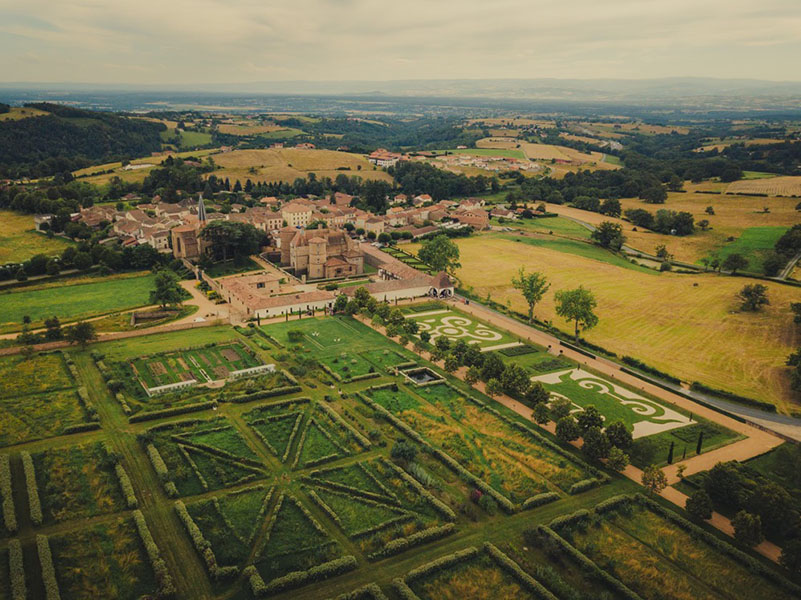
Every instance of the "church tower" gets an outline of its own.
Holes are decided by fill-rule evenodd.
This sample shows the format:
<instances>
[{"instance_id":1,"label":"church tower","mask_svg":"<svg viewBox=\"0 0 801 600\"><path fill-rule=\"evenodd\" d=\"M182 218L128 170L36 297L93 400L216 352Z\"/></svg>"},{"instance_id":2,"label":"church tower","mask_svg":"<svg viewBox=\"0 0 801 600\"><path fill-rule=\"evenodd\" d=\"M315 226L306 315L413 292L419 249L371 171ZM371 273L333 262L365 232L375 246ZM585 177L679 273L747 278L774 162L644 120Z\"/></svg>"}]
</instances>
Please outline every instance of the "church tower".
<instances>
[{"instance_id":1,"label":"church tower","mask_svg":"<svg viewBox=\"0 0 801 600\"><path fill-rule=\"evenodd\" d=\"M205 207L202 193L199 194L197 212L198 210L198 219L200 227L206 226L206 211Z\"/></svg>"}]
</instances>

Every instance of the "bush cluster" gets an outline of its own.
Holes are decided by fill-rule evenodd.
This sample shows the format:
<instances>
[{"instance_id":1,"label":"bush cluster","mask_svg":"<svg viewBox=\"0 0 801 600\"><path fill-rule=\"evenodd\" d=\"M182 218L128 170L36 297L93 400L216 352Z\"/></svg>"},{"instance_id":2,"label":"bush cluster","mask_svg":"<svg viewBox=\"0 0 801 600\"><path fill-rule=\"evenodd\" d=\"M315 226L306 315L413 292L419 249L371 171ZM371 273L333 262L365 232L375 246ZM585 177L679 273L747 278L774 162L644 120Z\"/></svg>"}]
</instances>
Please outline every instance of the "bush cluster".
<instances>
[{"instance_id":1,"label":"bush cluster","mask_svg":"<svg viewBox=\"0 0 801 600\"><path fill-rule=\"evenodd\" d=\"M9 571L11 587L11 596L12 600L26 600L27 594L22 547L19 539L12 539L9 543L8 547L9 555Z\"/></svg>"},{"instance_id":2,"label":"bush cluster","mask_svg":"<svg viewBox=\"0 0 801 600\"><path fill-rule=\"evenodd\" d=\"M157 598L166 598L173 597L176 592L175 586L166 564L153 538L145 520L143 513L139 510L135 510L133 513L134 520L139 534L142 541L157 580L158 588Z\"/></svg>"},{"instance_id":3,"label":"bush cluster","mask_svg":"<svg viewBox=\"0 0 801 600\"><path fill-rule=\"evenodd\" d=\"M180 500L175 503L175 508L178 515L188 533L197 552L202 558L211 577L216 581L228 579L235 576L240 572L236 566L222 567L218 565L217 560L210 543L206 540L201 531L189 513L184 503Z\"/></svg>"},{"instance_id":4,"label":"bush cluster","mask_svg":"<svg viewBox=\"0 0 801 600\"><path fill-rule=\"evenodd\" d=\"M381 549L367 556L369 560L375 560L397 554L405 551L410 548L447 537L456 531L456 526L452 523L448 523L442 526L430 528L418 532L406 537L393 540L389 542Z\"/></svg>"},{"instance_id":5,"label":"bush cluster","mask_svg":"<svg viewBox=\"0 0 801 600\"><path fill-rule=\"evenodd\" d=\"M30 453L26 452L21 452L20 454L22 461L27 491L29 499L29 505L31 520L36 525L42 525L43 517L37 484L34 464Z\"/></svg>"},{"instance_id":6,"label":"bush cluster","mask_svg":"<svg viewBox=\"0 0 801 600\"><path fill-rule=\"evenodd\" d=\"M5 454L0 456L0 499L2 499L2 510L5 529L10 533L16 533L18 527L13 498L13 489L10 466L10 456Z\"/></svg>"},{"instance_id":7,"label":"bush cluster","mask_svg":"<svg viewBox=\"0 0 801 600\"><path fill-rule=\"evenodd\" d=\"M37 549L41 567L41 575L45 590L46 600L60 600L60 594L53 564L49 542L47 537L43 535L36 535L36 541Z\"/></svg>"},{"instance_id":8,"label":"bush cluster","mask_svg":"<svg viewBox=\"0 0 801 600\"><path fill-rule=\"evenodd\" d=\"M559 500L560 498L559 494L555 492L547 492L538 494L527 499L522 504L522 510L525 510L537 507Z\"/></svg>"},{"instance_id":9,"label":"bush cluster","mask_svg":"<svg viewBox=\"0 0 801 600\"><path fill-rule=\"evenodd\" d=\"M179 406L161 410L139 413L130 417L128 422L133 423L159 419L178 415L201 411L216 407L217 403L213 399L201 402Z\"/></svg>"}]
</instances>

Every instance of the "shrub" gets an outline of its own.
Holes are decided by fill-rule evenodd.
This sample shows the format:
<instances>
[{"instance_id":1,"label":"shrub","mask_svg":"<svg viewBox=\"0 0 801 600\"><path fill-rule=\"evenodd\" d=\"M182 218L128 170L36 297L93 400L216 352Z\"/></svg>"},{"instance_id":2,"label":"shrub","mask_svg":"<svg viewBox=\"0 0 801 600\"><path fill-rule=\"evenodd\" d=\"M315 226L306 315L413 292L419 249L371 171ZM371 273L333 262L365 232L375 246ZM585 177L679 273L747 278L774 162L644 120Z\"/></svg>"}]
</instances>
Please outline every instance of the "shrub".
<instances>
[{"instance_id":1,"label":"shrub","mask_svg":"<svg viewBox=\"0 0 801 600\"><path fill-rule=\"evenodd\" d=\"M139 534L144 546L157 581L159 597L172 597L176 591L174 583L166 565L146 523L144 516L140 510L135 510L133 513L134 520Z\"/></svg>"},{"instance_id":2,"label":"shrub","mask_svg":"<svg viewBox=\"0 0 801 600\"><path fill-rule=\"evenodd\" d=\"M312 582L329 578L357 568L358 562L354 556L350 555L327 562L304 571L296 571L275 579L271 581L264 587L262 592L257 597L274 594L287 590L296 588Z\"/></svg>"},{"instance_id":3,"label":"shrub","mask_svg":"<svg viewBox=\"0 0 801 600\"><path fill-rule=\"evenodd\" d=\"M16 532L18 527L13 498L13 490L10 467L10 457L4 454L0 456L0 499L2 499L2 510L5 529L12 534Z\"/></svg>"},{"instance_id":4,"label":"shrub","mask_svg":"<svg viewBox=\"0 0 801 600\"><path fill-rule=\"evenodd\" d=\"M526 510L547 504L559 500L560 497L558 493L554 492L545 492L531 497L525 500L522 505L522 510Z\"/></svg>"},{"instance_id":5,"label":"shrub","mask_svg":"<svg viewBox=\"0 0 801 600\"><path fill-rule=\"evenodd\" d=\"M36 525L41 525L43 517L36 479L35 469L32 457L29 452L21 452L21 456L29 501L30 514L32 522Z\"/></svg>"},{"instance_id":6,"label":"shrub","mask_svg":"<svg viewBox=\"0 0 801 600\"><path fill-rule=\"evenodd\" d=\"M128 508L133 509L139 505L132 485L129 477L123 466L118 461L114 468L124 497Z\"/></svg>"},{"instance_id":7,"label":"shrub","mask_svg":"<svg viewBox=\"0 0 801 600\"><path fill-rule=\"evenodd\" d=\"M410 548L435 540L441 539L455 532L457 527L452 523L448 523L442 526L430 528L418 532L407 537L393 540L389 542L381 549L369 555L367 559L374 560L390 556L403 552Z\"/></svg>"},{"instance_id":8,"label":"shrub","mask_svg":"<svg viewBox=\"0 0 801 600\"><path fill-rule=\"evenodd\" d=\"M12 539L9 543L8 547L9 553L9 571L11 587L11 600L26 600L27 594L22 547L19 539Z\"/></svg>"},{"instance_id":9,"label":"shrub","mask_svg":"<svg viewBox=\"0 0 801 600\"><path fill-rule=\"evenodd\" d=\"M36 542L41 568L41 575L45 590L46 600L60 600L60 594L53 564L49 542L47 537L43 535L36 535Z\"/></svg>"}]
</instances>

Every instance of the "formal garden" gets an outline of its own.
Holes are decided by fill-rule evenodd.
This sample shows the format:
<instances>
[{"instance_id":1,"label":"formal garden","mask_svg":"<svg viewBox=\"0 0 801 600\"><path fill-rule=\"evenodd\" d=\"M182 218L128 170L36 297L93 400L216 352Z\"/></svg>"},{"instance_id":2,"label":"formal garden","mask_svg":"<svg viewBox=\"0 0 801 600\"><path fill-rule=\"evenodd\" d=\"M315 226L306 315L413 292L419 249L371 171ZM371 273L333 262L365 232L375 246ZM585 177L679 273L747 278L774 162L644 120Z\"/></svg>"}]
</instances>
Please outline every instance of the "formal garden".
<instances>
[{"instance_id":1,"label":"formal garden","mask_svg":"<svg viewBox=\"0 0 801 600\"><path fill-rule=\"evenodd\" d=\"M176 598L341 600L482 599L615 600L619 598L746 598L745 590L760 590L768 600L799 597L790 574L664 502L637 496L639 486L410 350L413 342L398 343L353 318L328 316L239 329L215 327L108 342L60 353L0 358L4 378L0 386L0 441L0 599ZM714 426L607 379L577 369L570 361L528 344L479 353L490 371L516 364L525 382L535 381L571 400L571 412L596 406L606 421L622 422L638 443L707 427L704 445L714 443ZM136 375L125 376L120 364L151 372L149 385L196 375L191 357L209 374L274 363L276 371L210 388L200 386L170 394L148 396ZM637 436L645 423L671 427ZM699 573L715 572L702 582Z\"/></svg>"},{"instance_id":2,"label":"formal garden","mask_svg":"<svg viewBox=\"0 0 801 600\"><path fill-rule=\"evenodd\" d=\"M419 327L419 331L428 333L430 342L435 343L438 337L444 337L450 340L464 340L470 345L475 345L483 351L516 346L522 344L519 340L507 332L485 323L476 318L451 309L442 307L436 303L431 303L430 310L420 310L416 307L407 310L407 318L417 323Z\"/></svg>"}]
</instances>

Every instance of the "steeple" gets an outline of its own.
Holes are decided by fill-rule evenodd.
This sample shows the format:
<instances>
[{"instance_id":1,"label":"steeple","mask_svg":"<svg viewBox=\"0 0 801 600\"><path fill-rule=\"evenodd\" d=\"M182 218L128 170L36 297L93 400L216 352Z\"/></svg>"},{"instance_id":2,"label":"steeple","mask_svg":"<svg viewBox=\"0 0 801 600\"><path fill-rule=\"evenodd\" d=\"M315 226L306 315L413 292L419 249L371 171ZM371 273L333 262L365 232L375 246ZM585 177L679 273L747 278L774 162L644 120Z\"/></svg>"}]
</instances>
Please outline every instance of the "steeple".
<instances>
[{"instance_id":1,"label":"steeple","mask_svg":"<svg viewBox=\"0 0 801 600\"><path fill-rule=\"evenodd\" d=\"M206 211L203 199L202 192L199 195L197 211L198 213L198 220L201 225L206 225Z\"/></svg>"}]
</instances>

